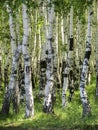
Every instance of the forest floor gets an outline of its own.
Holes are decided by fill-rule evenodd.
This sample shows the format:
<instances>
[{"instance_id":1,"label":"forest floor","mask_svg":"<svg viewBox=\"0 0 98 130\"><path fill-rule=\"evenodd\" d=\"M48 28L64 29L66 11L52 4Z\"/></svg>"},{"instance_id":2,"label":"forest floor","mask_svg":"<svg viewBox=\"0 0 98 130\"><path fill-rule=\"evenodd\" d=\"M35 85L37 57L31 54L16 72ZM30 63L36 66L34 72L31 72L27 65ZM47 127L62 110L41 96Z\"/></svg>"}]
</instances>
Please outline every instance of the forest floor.
<instances>
[{"instance_id":1,"label":"forest floor","mask_svg":"<svg viewBox=\"0 0 98 130\"><path fill-rule=\"evenodd\" d=\"M82 118L82 106L81 104L79 90L74 93L73 101L69 103L68 104L64 109L62 109L61 102L61 91L60 94L57 94L57 97L54 109L55 114L46 114L42 112L42 108L43 100L39 101L36 97L35 100L35 115L33 118L27 119L24 118L25 108L25 104L23 104L21 105L19 114L13 114L11 109L10 111L10 113L7 117L7 115L0 115L0 130L98 130L98 99L96 98L95 97L95 78L93 78L92 81L91 85L86 86L89 99L91 105L92 115L89 117ZM0 104L3 104L2 103L2 98L0 98ZM0 96L1 97L3 97L1 93ZM1 108L1 106L3 105L0 105L0 110Z\"/></svg>"}]
</instances>

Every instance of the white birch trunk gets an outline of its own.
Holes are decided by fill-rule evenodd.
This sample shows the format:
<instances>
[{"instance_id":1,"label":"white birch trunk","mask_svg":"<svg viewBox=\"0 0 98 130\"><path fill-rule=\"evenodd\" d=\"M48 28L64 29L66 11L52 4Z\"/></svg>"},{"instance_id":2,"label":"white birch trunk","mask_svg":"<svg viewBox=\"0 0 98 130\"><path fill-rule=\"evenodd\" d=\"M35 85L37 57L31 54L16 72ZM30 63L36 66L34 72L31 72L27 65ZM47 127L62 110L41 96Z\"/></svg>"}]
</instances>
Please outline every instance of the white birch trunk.
<instances>
[{"instance_id":1,"label":"white birch trunk","mask_svg":"<svg viewBox=\"0 0 98 130\"><path fill-rule=\"evenodd\" d=\"M73 100L72 99L72 97L74 92L73 79L73 73L74 59L74 44L73 31L73 6L71 6L70 15L70 42L68 56L68 60L69 58L68 62L70 70L69 73L69 92L70 90L69 101Z\"/></svg>"},{"instance_id":2,"label":"white birch trunk","mask_svg":"<svg viewBox=\"0 0 98 130\"><path fill-rule=\"evenodd\" d=\"M70 68L66 66L65 70L64 68L63 77L64 77L63 82L62 95L62 107L66 106L67 105L66 92L67 94L68 84L69 82L68 81L69 69Z\"/></svg>"},{"instance_id":3,"label":"white birch trunk","mask_svg":"<svg viewBox=\"0 0 98 130\"><path fill-rule=\"evenodd\" d=\"M20 16L19 18L20 14L19 16L20 11L21 10L19 10L16 16L16 28L17 40L18 46L20 43L20 31L19 20Z\"/></svg>"},{"instance_id":4,"label":"white birch trunk","mask_svg":"<svg viewBox=\"0 0 98 130\"><path fill-rule=\"evenodd\" d=\"M17 91L17 95L18 93L17 78L17 65L21 52L21 45L18 46L18 47L14 52L12 64L12 68L10 77L10 81L7 87L6 94L5 95L3 104L1 112L7 114L9 113L10 102L11 100L11 94L13 96L12 100L15 100L15 95L13 94L16 94L16 89ZM15 105L19 105L14 102L16 104L13 104L13 105L15 111L16 112L17 112L17 108L16 107L18 106L14 106ZM19 99L17 96L17 101Z\"/></svg>"},{"instance_id":5,"label":"white birch trunk","mask_svg":"<svg viewBox=\"0 0 98 130\"><path fill-rule=\"evenodd\" d=\"M25 75L25 85L26 99L26 113L25 115L26 117L30 117L34 115L34 102L32 93L32 89L31 74L31 67L30 58L28 50L28 45L29 31L29 26L28 19L27 8L26 4L23 3L22 5L22 9L23 23L23 28L24 32L23 39L22 48L22 52L24 57L25 71L24 69Z\"/></svg>"},{"instance_id":6,"label":"white birch trunk","mask_svg":"<svg viewBox=\"0 0 98 130\"><path fill-rule=\"evenodd\" d=\"M0 47L0 90L2 90L2 77L3 79L2 74L2 51Z\"/></svg>"},{"instance_id":7,"label":"white birch trunk","mask_svg":"<svg viewBox=\"0 0 98 130\"><path fill-rule=\"evenodd\" d=\"M15 25L13 18L12 14L13 15L11 8L10 9L9 5L7 5L7 10L9 14L9 24L10 28L11 42L12 54L14 54L16 47L16 38Z\"/></svg>"},{"instance_id":8,"label":"white birch trunk","mask_svg":"<svg viewBox=\"0 0 98 130\"><path fill-rule=\"evenodd\" d=\"M34 69L36 70L37 66L36 68L37 64L37 55L36 57L37 53L36 54L37 46L37 17L38 13L36 9L35 14L34 26L35 24L34 28L34 32L35 30L34 35L34 44L33 55L33 59ZM37 71L35 71L35 72L36 72Z\"/></svg>"},{"instance_id":9,"label":"white birch trunk","mask_svg":"<svg viewBox=\"0 0 98 130\"><path fill-rule=\"evenodd\" d=\"M62 105L63 107L66 106L66 94L68 86L69 81L68 83L68 77L70 73L70 100L71 100L73 92L73 87L72 89L73 82L73 78L72 80L73 74L72 70L73 62L73 7L71 7L70 12L70 41L68 55L66 63L66 66L63 73L63 78L64 76L63 82L62 97Z\"/></svg>"},{"instance_id":10,"label":"white birch trunk","mask_svg":"<svg viewBox=\"0 0 98 130\"><path fill-rule=\"evenodd\" d=\"M44 93L46 81L46 42L47 38L46 40L47 36L46 38L47 34L47 26L46 28L47 24L47 13L45 5L47 3L44 3L41 9L41 15L44 19L43 23L44 21L44 23L41 29L42 33L44 33L44 36L42 36L42 41L41 50L40 65L40 86L39 90L40 88L39 92L39 96L42 97L44 96Z\"/></svg>"},{"instance_id":11,"label":"white birch trunk","mask_svg":"<svg viewBox=\"0 0 98 130\"><path fill-rule=\"evenodd\" d=\"M13 13L10 7L9 6L8 4L7 6L7 10L9 14L9 22L10 32L11 38L12 56L13 54L12 68L10 77L10 81L8 85L7 87L6 85L6 91L3 104L1 112L4 113L8 114L9 112L11 98L13 101L15 101L14 92L15 94L16 88L18 91L18 88L14 85L16 85L17 75L17 69L16 69L18 60L17 57L17 53L18 53L16 49L16 38L15 25L13 17ZM17 106L15 106L14 109L14 110L17 114ZM13 103L14 105L12 106L16 105L18 103L14 102ZM18 100L18 97L17 98Z\"/></svg>"},{"instance_id":12,"label":"white birch trunk","mask_svg":"<svg viewBox=\"0 0 98 130\"><path fill-rule=\"evenodd\" d=\"M53 87L54 83L53 68L53 49L52 45L53 39L53 30L54 14L54 9L53 5L50 0L48 0L48 4L50 5L51 4L50 8L49 6L48 9L48 29L47 44L47 61L46 76L46 82L45 91L44 106L43 111L47 113L49 113L53 112Z\"/></svg>"},{"instance_id":13,"label":"white birch trunk","mask_svg":"<svg viewBox=\"0 0 98 130\"><path fill-rule=\"evenodd\" d=\"M63 46L65 41L63 40L65 39L64 36L64 19L62 15L61 18L61 34L62 42Z\"/></svg>"},{"instance_id":14,"label":"white birch trunk","mask_svg":"<svg viewBox=\"0 0 98 130\"><path fill-rule=\"evenodd\" d=\"M41 53L41 43L42 45L41 40L41 29L39 28L38 32L39 30L39 52L38 57L38 61L40 61Z\"/></svg>"},{"instance_id":15,"label":"white birch trunk","mask_svg":"<svg viewBox=\"0 0 98 130\"><path fill-rule=\"evenodd\" d=\"M59 55L58 50L59 52L58 48L59 44L59 38L58 25L59 25L58 21L59 17L58 19L58 14L57 14L56 18L55 21L56 19L55 25L56 23L55 28L55 39L54 46L55 44L55 49L54 54L55 52L54 62L55 72L56 72L54 76L55 76L56 79L55 82L56 85L58 90L57 89L58 93L60 93L61 81L61 74L59 68ZM57 70L56 71L56 69L57 69Z\"/></svg>"},{"instance_id":16,"label":"white birch trunk","mask_svg":"<svg viewBox=\"0 0 98 130\"><path fill-rule=\"evenodd\" d=\"M80 44L80 23L81 25L79 18L77 17L78 22L76 28L76 39L73 40L75 40L74 47L74 55L75 53L74 58L74 63L73 68L74 72L73 70L74 75L73 73L74 85L74 89L77 90L79 89L80 78L80 74L79 61L79 52L81 51Z\"/></svg>"},{"instance_id":17,"label":"white birch trunk","mask_svg":"<svg viewBox=\"0 0 98 130\"><path fill-rule=\"evenodd\" d=\"M82 115L85 116L91 114L90 104L89 103L85 87L86 77L88 71L89 61L90 56L91 52L91 25L92 11L91 6L89 6L88 13L88 22L87 33L87 37L86 46L85 55L84 59L83 64L81 75L80 84L80 94L83 108L83 112Z\"/></svg>"}]
</instances>

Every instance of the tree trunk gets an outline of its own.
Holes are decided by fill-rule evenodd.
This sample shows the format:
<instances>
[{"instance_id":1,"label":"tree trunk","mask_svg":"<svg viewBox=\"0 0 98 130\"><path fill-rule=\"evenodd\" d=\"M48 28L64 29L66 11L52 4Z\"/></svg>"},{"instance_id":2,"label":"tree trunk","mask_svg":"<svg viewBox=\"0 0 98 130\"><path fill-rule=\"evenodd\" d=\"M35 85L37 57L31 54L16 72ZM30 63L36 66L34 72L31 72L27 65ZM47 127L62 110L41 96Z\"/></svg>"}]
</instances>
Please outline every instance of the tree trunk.
<instances>
[{"instance_id":1,"label":"tree trunk","mask_svg":"<svg viewBox=\"0 0 98 130\"><path fill-rule=\"evenodd\" d=\"M44 96L44 93L46 81L46 43L47 29L46 25L47 23L47 13L45 5L47 3L43 3L42 6L44 6L40 9L41 11L41 17L44 18L44 22L43 20L44 23L41 29L41 30L44 34L44 38L42 35L42 41L41 50L40 65L40 85L39 92L39 96L42 97Z\"/></svg>"},{"instance_id":2,"label":"tree trunk","mask_svg":"<svg viewBox=\"0 0 98 130\"><path fill-rule=\"evenodd\" d=\"M13 103L13 107L15 112L17 113L18 111L18 107L15 106L18 106L19 102L19 98L18 100L19 95L18 94L20 93L17 93L18 89L17 82L16 84L17 80L17 65L21 52L21 45L19 45L15 52L14 52L12 65L12 69L10 77L10 81L7 87L7 89L5 95L3 104L2 108L1 113L8 114L9 113L10 103L12 98L12 101L16 101L14 102ZM17 96L17 100L16 98Z\"/></svg>"},{"instance_id":3,"label":"tree trunk","mask_svg":"<svg viewBox=\"0 0 98 130\"><path fill-rule=\"evenodd\" d=\"M47 56L47 61L46 76L46 82L45 91L44 106L43 111L47 113L52 113L53 111L53 88L54 82L53 67L53 49L52 45L53 39L53 30L54 14L54 9L53 5L50 0L48 0L48 4L50 5L51 4L50 8L49 6L48 9L48 23L49 21L48 25L49 23L48 27L48 31L47 42L47 52L46 50Z\"/></svg>"},{"instance_id":4,"label":"tree trunk","mask_svg":"<svg viewBox=\"0 0 98 130\"><path fill-rule=\"evenodd\" d=\"M31 117L34 116L34 102L32 93L32 89L31 74L31 68L30 57L28 51L28 45L29 31L29 26L28 19L27 8L26 4L22 3L22 9L23 23L23 27L24 33L23 38L22 51L24 58L24 62L25 66L24 70L25 74L25 85L26 99L26 112L25 116L27 117Z\"/></svg>"},{"instance_id":5,"label":"tree trunk","mask_svg":"<svg viewBox=\"0 0 98 130\"><path fill-rule=\"evenodd\" d=\"M85 83L87 72L88 72L89 62L91 51L91 23L92 13L91 6L89 6L88 15L88 24L87 37L86 46L85 55L84 59L83 64L81 75L80 84L80 93L83 109L83 111L82 116L86 116L91 114L91 110L87 95L85 87Z\"/></svg>"},{"instance_id":6,"label":"tree trunk","mask_svg":"<svg viewBox=\"0 0 98 130\"><path fill-rule=\"evenodd\" d=\"M68 55L65 68L63 74L64 80L63 78L63 82L62 97L62 106L64 107L66 104L66 92L69 84L70 95L69 98L70 102L71 101L73 94L73 90L74 92L73 87L73 47L74 43L73 38L73 7L71 7L70 14L70 39Z\"/></svg>"},{"instance_id":7,"label":"tree trunk","mask_svg":"<svg viewBox=\"0 0 98 130\"><path fill-rule=\"evenodd\" d=\"M2 90L2 53L0 48L0 90Z\"/></svg>"},{"instance_id":8,"label":"tree trunk","mask_svg":"<svg viewBox=\"0 0 98 130\"><path fill-rule=\"evenodd\" d=\"M11 40L12 54L13 55L12 68L10 77L10 81L7 87L5 88L7 88L6 93L5 95L3 104L1 112L7 114L9 113L10 103L12 98L14 98L14 95L12 94L14 94L16 90L15 91L16 86L14 85L16 85L17 75L17 64L20 54L20 50L21 52L20 45L17 50L16 48L16 36L15 29L15 25L13 17L13 13L10 7L9 6L8 4L7 6L7 10L9 14L9 22L10 30ZM14 111L17 111L17 109L18 108L14 107ZM14 101L14 104L17 104L17 102L15 103ZM15 100L16 99L12 100L15 101Z\"/></svg>"},{"instance_id":9,"label":"tree trunk","mask_svg":"<svg viewBox=\"0 0 98 130\"><path fill-rule=\"evenodd\" d=\"M24 76L25 78L24 73L24 69L21 62L22 62L22 58L19 59L18 70L18 82L19 86L20 98L20 103L24 103L25 99L25 85Z\"/></svg>"},{"instance_id":10,"label":"tree trunk","mask_svg":"<svg viewBox=\"0 0 98 130\"><path fill-rule=\"evenodd\" d=\"M7 6L7 10L9 14L9 25L10 29L11 41L11 46L12 54L14 54L16 47L16 38L15 25L13 15L13 13L10 7L9 6L8 4Z\"/></svg>"},{"instance_id":11,"label":"tree trunk","mask_svg":"<svg viewBox=\"0 0 98 130\"><path fill-rule=\"evenodd\" d=\"M98 98L98 0L96 4L97 5L96 8L96 18L97 22L96 33L96 38L95 51L96 65L96 95Z\"/></svg>"}]
</instances>

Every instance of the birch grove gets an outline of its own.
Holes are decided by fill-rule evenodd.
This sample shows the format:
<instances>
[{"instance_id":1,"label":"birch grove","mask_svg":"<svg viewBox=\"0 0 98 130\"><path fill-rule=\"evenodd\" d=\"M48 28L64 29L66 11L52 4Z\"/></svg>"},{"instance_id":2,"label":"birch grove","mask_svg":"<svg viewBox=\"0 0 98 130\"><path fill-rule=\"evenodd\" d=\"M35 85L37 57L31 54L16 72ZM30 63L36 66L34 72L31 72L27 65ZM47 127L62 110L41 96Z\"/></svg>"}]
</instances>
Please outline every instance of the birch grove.
<instances>
[{"instance_id":1,"label":"birch grove","mask_svg":"<svg viewBox=\"0 0 98 130\"><path fill-rule=\"evenodd\" d=\"M79 104L81 98L83 111L82 114L83 117L91 115L91 108L88 95L87 94L86 87L90 86L96 79L96 88L92 88L95 92L96 98L98 95L98 48L97 42L98 34L98 1L68 1L48 0L32 1L28 0L18 1L14 0L10 1L6 0L0 4L1 23L0 30L0 91L4 97L1 109L1 114L9 114L11 109L16 115L19 111L19 108L25 106L25 118L34 117L34 111L38 112L37 109L41 109L45 113L54 113L59 101L59 105L60 109L64 108L63 110L67 109L68 102L73 104L75 99L74 95L78 97ZM40 108L36 108L39 102L41 106ZM95 11L94 15L96 19L93 16L93 10ZM94 78L94 81L91 79ZM9 108L13 107L13 109Z\"/></svg>"}]
</instances>

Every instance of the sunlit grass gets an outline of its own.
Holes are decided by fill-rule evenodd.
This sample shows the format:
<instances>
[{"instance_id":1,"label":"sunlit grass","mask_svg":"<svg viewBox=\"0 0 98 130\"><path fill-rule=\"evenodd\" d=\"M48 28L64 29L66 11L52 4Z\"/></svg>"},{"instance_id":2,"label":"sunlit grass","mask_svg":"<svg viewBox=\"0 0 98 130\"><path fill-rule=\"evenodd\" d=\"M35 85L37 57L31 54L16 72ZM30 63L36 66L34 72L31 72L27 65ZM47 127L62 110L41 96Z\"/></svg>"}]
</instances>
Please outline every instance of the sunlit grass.
<instances>
[{"instance_id":1,"label":"sunlit grass","mask_svg":"<svg viewBox=\"0 0 98 130\"><path fill-rule=\"evenodd\" d=\"M81 130L85 128L89 129L90 128L97 130L98 128L97 126L98 122L98 100L95 100L95 78L93 78L93 81L91 85L86 86L87 91L91 106L92 114L92 115L93 116L89 117L82 118L82 107L80 98L80 94L79 91L76 91L73 98L73 101L67 104L69 105L65 106L67 107L62 109L61 102L61 94L58 96L57 97L54 110L54 114L46 114L42 112L42 108L43 100L39 101L38 99L35 99L35 115L33 118L27 119L24 118L25 109L25 105L23 105L20 107L20 111L19 114L16 115L12 113L12 110L8 116L4 115L0 115L0 125L2 128L6 128L11 127L8 129L13 129L17 127L17 129L19 128L23 129L27 129L29 130L30 128L34 130L52 130L50 129L56 130L60 130L62 127L62 130L66 128L67 129L72 128L70 129L77 130Z\"/></svg>"}]
</instances>

